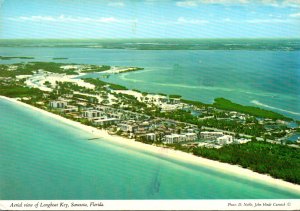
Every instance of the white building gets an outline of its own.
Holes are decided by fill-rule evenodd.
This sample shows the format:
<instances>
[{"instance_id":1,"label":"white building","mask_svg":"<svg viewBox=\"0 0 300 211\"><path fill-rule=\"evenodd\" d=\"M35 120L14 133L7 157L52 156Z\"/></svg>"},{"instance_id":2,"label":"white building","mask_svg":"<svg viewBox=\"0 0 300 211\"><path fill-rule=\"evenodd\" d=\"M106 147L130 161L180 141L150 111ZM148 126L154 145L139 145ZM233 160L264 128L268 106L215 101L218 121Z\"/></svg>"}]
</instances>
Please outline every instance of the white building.
<instances>
[{"instance_id":1,"label":"white building","mask_svg":"<svg viewBox=\"0 0 300 211\"><path fill-rule=\"evenodd\" d=\"M186 141L193 141L197 140L197 134L195 133L185 133L186 139Z\"/></svg>"},{"instance_id":2,"label":"white building","mask_svg":"<svg viewBox=\"0 0 300 211\"><path fill-rule=\"evenodd\" d=\"M204 131L206 132L200 132L200 136L202 139L209 140L216 140L218 138L223 136L223 133L221 132L210 132Z\"/></svg>"},{"instance_id":3,"label":"white building","mask_svg":"<svg viewBox=\"0 0 300 211\"><path fill-rule=\"evenodd\" d=\"M164 113L164 111L170 111L175 110L179 108L177 104L161 104L160 107Z\"/></svg>"},{"instance_id":4,"label":"white building","mask_svg":"<svg viewBox=\"0 0 300 211\"><path fill-rule=\"evenodd\" d=\"M170 134L172 135L167 135L166 134L164 143L170 144L175 143L184 142L182 141L187 141L187 137L186 134Z\"/></svg>"},{"instance_id":5,"label":"white building","mask_svg":"<svg viewBox=\"0 0 300 211\"><path fill-rule=\"evenodd\" d=\"M187 137L186 134L179 134L179 142L187 141Z\"/></svg>"},{"instance_id":6,"label":"white building","mask_svg":"<svg viewBox=\"0 0 300 211\"><path fill-rule=\"evenodd\" d=\"M102 113L101 111L97 110L87 110L83 112L82 115L84 118L93 119L91 118L101 117Z\"/></svg>"},{"instance_id":7,"label":"white building","mask_svg":"<svg viewBox=\"0 0 300 211\"><path fill-rule=\"evenodd\" d=\"M69 104L65 101L51 101L50 103L50 107L53 108L64 108Z\"/></svg>"},{"instance_id":8,"label":"white building","mask_svg":"<svg viewBox=\"0 0 300 211\"><path fill-rule=\"evenodd\" d=\"M121 131L128 132L133 132L137 127L138 126L134 125L122 123L123 124L119 124L118 127L119 127Z\"/></svg>"},{"instance_id":9,"label":"white building","mask_svg":"<svg viewBox=\"0 0 300 211\"><path fill-rule=\"evenodd\" d=\"M76 106L69 105L67 106L66 107L63 111L66 113L73 112L77 112L78 111L78 107Z\"/></svg>"},{"instance_id":10,"label":"white building","mask_svg":"<svg viewBox=\"0 0 300 211\"><path fill-rule=\"evenodd\" d=\"M113 118L105 118L101 119L95 119L93 122L97 125L102 125L100 126L107 125L108 125L116 123L118 120L119 119Z\"/></svg>"},{"instance_id":11,"label":"white building","mask_svg":"<svg viewBox=\"0 0 300 211\"><path fill-rule=\"evenodd\" d=\"M110 112L112 113L108 113L108 117L109 116L113 118L122 119L123 115L123 113L119 112L114 113Z\"/></svg>"},{"instance_id":12,"label":"white building","mask_svg":"<svg viewBox=\"0 0 300 211\"><path fill-rule=\"evenodd\" d=\"M75 69L73 70L79 69L80 66L78 65L66 65L59 67L65 70L72 70Z\"/></svg>"},{"instance_id":13,"label":"white building","mask_svg":"<svg viewBox=\"0 0 300 211\"><path fill-rule=\"evenodd\" d=\"M166 134L164 143L169 144L177 143L179 140L179 135L177 134L170 134L172 135L167 135Z\"/></svg>"},{"instance_id":14,"label":"white building","mask_svg":"<svg viewBox=\"0 0 300 211\"><path fill-rule=\"evenodd\" d=\"M242 144L246 143L252 140L249 139L241 138L239 139L235 139L235 143Z\"/></svg>"},{"instance_id":15,"label":"white building","mask_svg":"<svg viewBox=\"0 0 300 211\"><path fill-rule=\"evenodd\" d=\"M233 143L233 136L229 135L225 135L217 138L218 143L222 145L229 144Z\"/></svg>"},{"instance_id":16,"label":"white building","mask_svg":"<svg viewBox=\"0 0 300 211\"><path fill-rule=\"evenodd\" d=\"M146 138L147 140L156 141L156 134L154 133L148 133L147 135L146 133Z\"/></svg>"}]
</instances>

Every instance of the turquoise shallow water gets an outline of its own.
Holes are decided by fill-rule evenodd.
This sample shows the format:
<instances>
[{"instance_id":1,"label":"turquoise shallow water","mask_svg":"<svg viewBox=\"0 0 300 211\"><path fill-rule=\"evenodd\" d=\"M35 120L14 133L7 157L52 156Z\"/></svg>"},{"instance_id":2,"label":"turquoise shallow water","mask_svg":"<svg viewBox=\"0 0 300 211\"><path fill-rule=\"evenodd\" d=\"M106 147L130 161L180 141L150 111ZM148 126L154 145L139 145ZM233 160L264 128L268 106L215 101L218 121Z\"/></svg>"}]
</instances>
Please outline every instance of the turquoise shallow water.
<instances>
[{"instance_id":1,"label":"turquoise shallow water","mask_svg":"<svg viewBox=\"0 0 300 211\"><path fill-rule=\"evenodd\" d=\"M215 170L189 164L170 159L164 159L150 153L141 152L128 147L103 140L89 141L93 136L78 129L29 109L1 99L0 104L0 167L0 199L251 199L300 198L300 195L275 187L271 187L248 179L222 173Z\"/></svg>"},{"instance_id":2,"label":"turquoise shallow water","mask_svg":"<svg viewBox=\"0 0 300 211\"><path fill-rule=\"evenodd\" d=\"M220 50L216 51L212 50L130 50L126 49L122 50L118 49L113 50L92 48L40 47L1 47L0 51L3 56L34 56L39 61L70 62L92 64L102 64L126 66L134 66L145 67L144 71L115 75L107 79L110 82L121 84L131 88L137 89L148 92L160 92L170 94L179 94L188 99L197 100L210 103L217 97L224 97L246 105L253 105L272 110L300 120L300 51L254 51L238 50L230 51ZM32 60L15 59L11 60L2 60L1 63L9 63L29 61ZM52 60L53 57L67 57L67 60ZM99 77L99 74L92 74L88 77Z\"/></svg>"}]
</instances>

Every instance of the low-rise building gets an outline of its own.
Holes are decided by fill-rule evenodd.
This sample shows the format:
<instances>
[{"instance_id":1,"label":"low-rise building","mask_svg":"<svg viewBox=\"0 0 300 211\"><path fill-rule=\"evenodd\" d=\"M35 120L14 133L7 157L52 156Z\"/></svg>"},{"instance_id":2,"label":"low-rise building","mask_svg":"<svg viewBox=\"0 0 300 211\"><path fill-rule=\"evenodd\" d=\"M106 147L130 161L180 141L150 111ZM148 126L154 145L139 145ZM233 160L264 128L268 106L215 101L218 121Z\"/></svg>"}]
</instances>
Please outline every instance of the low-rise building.
<instances>
[{"instance_id":1,"label":"low-rise building","mask_svg":"<svg viewBox=\"0 0 300 211\"><path fill-rule=\"evenodd\" d=\"M78 107L76 106L71 105L67 105L64 110L63 108L63 110L65 113L76 112L78 111Z\"/></svg>"},{"instance_id":2,"label":"low-rise building","mask_svg":"<svg viewBox=\"0 0 300 211\"><path fill-rule=\"evenodd\" d=\"M93 119L91 118L101 117L102 113L101 111L97 110L85 110L87 111L83 111L82 115L84 118Z\"/></svg>"},{"instance_id":3,"label":"low-rise building","mask_svg":"<svg viewBox=\"0 0 300 211\"><path fill-rule=\"evenodd\" d=\"M238 139L235 139L234 142L238 144L243 144L248 142L252 140L249 139L242 138Z\"/></svg>"},{"instance_id":4,"label":"low-rise building","mask_svg":"<svg viewBox=\"0 0 300 211\"><path fill-rule=\"evenodd\" d=\"M187 140L187 136L184 134L173 134L169 135L165 135L165 138L164 143L169 144L177 143L182 142Z\"/></svg>"},{"instance_id":5,"label":"low-rise building","mask_svg":"<svg viewBox=\"0 0 300 211\"><path fill-rule=\"evenodd\" d=\"M94 124L97 125L101 125L101 126L114 124L118 121L119 121L118 119L114 118L105 118L101 119L97 119L93 120Z\"/></svg>"},{"instance_id":6,"label":"low-rise building","mask_svg":"<svg viewBox=\"0 0 300 211\"><path fill-rule=\"evenodd\" d=\"M122 123L117 126L119 127L121 131L128 132L134 132L138 127L137 125L131 124Z\"/></svg>"},{"instance_id":7,"label":"low-rise building","mask_svg":"<svg viewBox=\"0 0 300 211\"><path fill-rule=\"evenodd\" d=\"M198 139L196 138L198 138L196 133L185 133L186 139L186 141L194 141Z\"/></svg>"},{"instance_id":8,"label":"low-rise building","mask_svg":"<svg viewBox=\"0 0 300 211\"><path fill-rule=\"evenodd\" d=\"M222 145L229 144L233 143L233 136L229 135L224 135L222 136L217 138L218 143Z\"/></svg>"},{"instance_id":9,"label":"low-rise building","mask_svg":"<svg viewBox=\"0 0 300 211\"><path fill-rule=\"evenodd\" d=\"M58 100L60 101L51 101L50 103L50 107L53 108L64 108L69 104L65 101Z\"/></svg>"},{"instance_id":10,"label":"low-rise building","mask_svg":"<svg viewBox=\"0 0 300 211\"><path fill-rule=\"evenodd\" d=\"M124 117L123 113L119 112L115 113L108 113L108 117L109 116L112 118L122 119L123 115Z\"/></svg>"},{"instance_id":11,"label":"low-rise building","mask_svg":"<svg viewBox=\"0 0 300 211\"><path fill-rule=\"evenodd\" d=\"M156 134L154 133L148 133L147 132L146 137L147 140L156 141Z\"/></svg>"},{"instance_id":12,"label":"low-rise building","mask_svg":"<svg viewBox=\"0 0 300 211\"><path fill-rule=\"evenodd\" d=\"M165 138L164 143L169 144L177 143L179 140L179 135L177 134L172 134L170 135L166 135Z\"/></svg>"},{"instance_id":13,"label":"low-rise building","mask_svg":"<svg viewBox=\"0 0 300 211\"><path fill-rule=\"evenodd\" d=\"M211 132L205 131L200 133L200 137L205 140L216 140L218 138L223 136L223 133L221 132Z\"/></svg>"},{"instance_id":14,"label":"low-rise building","mask_svg":"<svg viewBox=\"0 0 300 211\"><path fill-rule=\"evenodd\" d=\"M178 135L179 137L178 141L181 142L186 141L186 137L187 138L185 134L180 134Z\"/></svg>"}]
</instances>

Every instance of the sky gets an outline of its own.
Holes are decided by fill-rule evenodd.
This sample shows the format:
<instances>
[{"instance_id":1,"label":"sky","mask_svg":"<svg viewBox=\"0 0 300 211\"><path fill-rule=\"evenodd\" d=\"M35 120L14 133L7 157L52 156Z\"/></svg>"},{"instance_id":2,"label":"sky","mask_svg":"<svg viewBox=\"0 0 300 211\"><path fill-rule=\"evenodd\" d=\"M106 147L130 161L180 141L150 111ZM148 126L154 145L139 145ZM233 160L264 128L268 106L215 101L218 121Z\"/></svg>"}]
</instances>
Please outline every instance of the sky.
<instances>
[{"instance_id":1,"label":"sky","mask_svg":"<svg viewBox=\"0 0 300 211\"><path fill-rule=\"evenodd\" d=\"M300 38L300 0L176 0L71 0L0 0L0 38L123 38Z\"/></svg>"}]
</instances>

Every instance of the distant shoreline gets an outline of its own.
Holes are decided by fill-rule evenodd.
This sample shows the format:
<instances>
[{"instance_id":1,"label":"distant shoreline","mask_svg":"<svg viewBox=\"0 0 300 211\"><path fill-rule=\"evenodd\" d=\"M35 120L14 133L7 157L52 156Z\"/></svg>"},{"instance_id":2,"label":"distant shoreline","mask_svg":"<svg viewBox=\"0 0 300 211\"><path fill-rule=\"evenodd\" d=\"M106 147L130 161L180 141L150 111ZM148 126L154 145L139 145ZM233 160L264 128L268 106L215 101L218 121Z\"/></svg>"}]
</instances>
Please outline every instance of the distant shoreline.
<instances>
[{"instance_id":1,"label":"distant shoreline","mask_svg":"<svg viewBox=\"0 0 300 211\"><path fill-rule=\"evenodd\" d=\"M300 38L138 38L134 39L126 38L103 38L101 39L0 39L0 47L71 47L91 48L110 49L144 50L256 50L287 51L295 51L300 50Z\"/></svg>"},{"instance_id":2,"label":"distant shoreline","mask_svg":"<svg viewBox=\"0 0 300 211\"><path fill-rule=\"evenodd\" d=\"M125 145L137 150L149 152L160 156L185 162L186 163L198 165L200 166L211 167L216 170L230 175L232 174L236 176L252 180L259 183L265 183L271 186L283 189L300 194L300 185L295 184L291 183L278 179L273 178L267 175L260 174L252 171L248 169L241 168L241 167L215 161L200 157L194 155L179 151L164 148L146 144L129 139L118 136L113 136L108 134L107 131L88 126L82 124L52 113L48 112L44 110L27 104L19 101L15 99L6 97L1 95L0 98L11 102L21 106L29 108L33 110L41 113L49 117L82 130L91 134L95 137L99 138L116 143L121 145Z\"/></svg>"}]
</instances>

